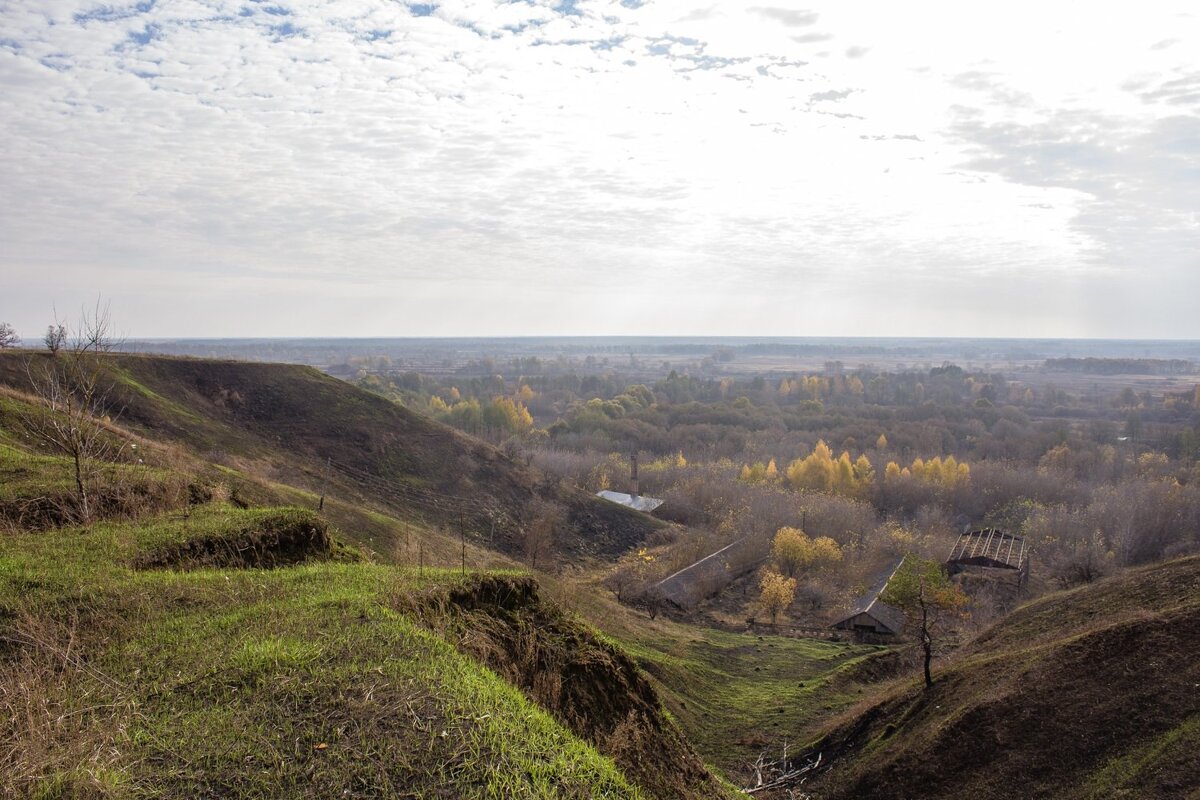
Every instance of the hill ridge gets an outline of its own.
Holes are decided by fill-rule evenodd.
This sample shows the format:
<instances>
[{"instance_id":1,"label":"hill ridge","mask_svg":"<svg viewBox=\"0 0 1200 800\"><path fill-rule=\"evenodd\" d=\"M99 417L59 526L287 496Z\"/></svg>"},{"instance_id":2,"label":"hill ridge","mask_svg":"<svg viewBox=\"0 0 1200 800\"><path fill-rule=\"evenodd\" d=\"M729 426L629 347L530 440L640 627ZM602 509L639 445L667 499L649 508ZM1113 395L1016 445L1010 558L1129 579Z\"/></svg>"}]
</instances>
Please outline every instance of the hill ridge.
<instances>
[{"instance_id":1,"label":"hill ridge","mask_svg":"<svg viewBox=\"0 0 1200 800\"><path fill-rule=\"evenodd\" d=\"M819 798L946 798L970 796L978 800L1049 797L1085 800L1128 797L1191 798L1200 782L1200 763L1182 756L1200 743L1200 628L1200 555L1128 571L1089 586L1047 596L1022 606L988 630L946 664L930 690L906 682L834 729L812 748L832 761L813 786ZM1166 737L1169 746L1143 751Z\"/></svg>"}]
</instances>

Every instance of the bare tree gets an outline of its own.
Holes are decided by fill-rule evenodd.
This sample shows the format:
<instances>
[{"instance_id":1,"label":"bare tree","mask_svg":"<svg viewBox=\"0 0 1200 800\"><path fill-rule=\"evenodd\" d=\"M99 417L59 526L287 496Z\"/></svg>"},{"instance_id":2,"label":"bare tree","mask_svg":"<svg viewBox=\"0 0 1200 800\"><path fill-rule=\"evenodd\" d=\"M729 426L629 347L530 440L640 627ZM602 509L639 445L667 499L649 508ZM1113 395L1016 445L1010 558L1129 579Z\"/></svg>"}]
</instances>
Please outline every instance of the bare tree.
<instances>
[{"instance_id":1,"label":"bare tree","mask_svg":"<svg viewBox=\"0 0 1200 800\"><path fill-rule=\"evenodd\" d=\"M531 567L536 569L540 562L544 562L553 552L557 524L564 516L564 510L555 504L543 501L534 503L532 517L529 523L523 526L522 531L523 541L521 542L524 556Z\"/></svg>"},{"instance_id":2,"label":"bare tree","mask_svg":"<svg viewBox=\"0 0 1200 800\"><path fill-rule=\"evenodd\" d=\"M111 382L105 379L104 354L113 349L115 344L108 307L98 301L93 311L83 310L75 329L51 326L57 340L59 330L63 332L55 358L32 358L25 364L29 383L40 404L22 416L23 423L33 436L49 448L68 457L72 463L77 517L82 524L91 523L95 513L95 486L103 463L117 460L124 445L122 441L107 431L106 426L110 413Z\"/></svg>"},{"instance_id":3,"label":"bare tree","mask_svg":"<svg viewBox=\"0 0 1200 800\"><path fill-rule=\"evenodd\" d=\"M67 330L65 326L57 321L53 324L49 325L43 339L45 346L52 355L56 355L66 343L67 339Z\"/></svg>"},{"instance_id":4,"label":"bare tree","mask_svg":"<svg viewBox=\"0 0 1200 800\"><path fill-rule=\"evenodd\" d=\"M11 324L4 322L0 322L0 349L14 348L20 345L21 339Z\"/></svg>"}]
</instances>

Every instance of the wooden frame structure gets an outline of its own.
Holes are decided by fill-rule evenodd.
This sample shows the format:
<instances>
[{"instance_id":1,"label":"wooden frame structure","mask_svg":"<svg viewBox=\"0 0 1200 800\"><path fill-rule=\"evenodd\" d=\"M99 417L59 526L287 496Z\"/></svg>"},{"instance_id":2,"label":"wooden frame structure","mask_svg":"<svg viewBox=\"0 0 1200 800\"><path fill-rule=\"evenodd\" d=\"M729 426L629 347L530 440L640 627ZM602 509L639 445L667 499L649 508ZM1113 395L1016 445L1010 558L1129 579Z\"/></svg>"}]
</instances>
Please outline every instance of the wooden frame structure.
<instances>
[{"instance_id":1,"label":"wooden frame structure","mask_svg":"<svg viewBox=\"0 0 1200 800\"><path fill-rule=\"evenodd\" d=\"M991 569L1015 571L1018 575L1018 583L1023 583L1028 572L1029 552L1025 539L996 528L984 528L963 533L953 547L945 563L946 570L950 576L971 569L987 570Z\"/></svg>"}]
</instances>

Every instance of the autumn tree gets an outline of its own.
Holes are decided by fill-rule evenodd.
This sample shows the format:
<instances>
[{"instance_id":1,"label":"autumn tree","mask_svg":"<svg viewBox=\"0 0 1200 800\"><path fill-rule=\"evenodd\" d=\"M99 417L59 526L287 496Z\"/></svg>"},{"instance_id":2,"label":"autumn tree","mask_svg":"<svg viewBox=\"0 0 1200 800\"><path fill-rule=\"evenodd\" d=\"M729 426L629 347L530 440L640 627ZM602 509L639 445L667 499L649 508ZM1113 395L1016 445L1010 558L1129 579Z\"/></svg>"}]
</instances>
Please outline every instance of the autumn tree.
<instances>
[{"instance_id":1,"label":"autumn tree","mask_svg":"<svg viewBox=\"0 0 1200 800\"><path fill-rule=\"evenodd\" d=\"M771 615L772 625L777 622L778 614L790 606L794 599L797 585L796 578L786 577L774 571L768 571L763 574L760 583L760 606Z\"/></svg>"},{"instance_id":2,"label":"autumn tree","mask_svg":"<svg viewBox=\"0 0 1200 800\"><path fill-rule=\"evenodd\" d=\"M874 481L874 469L865 455L860 455L856 461L852 461L849 452L845 450L836 460L827 444L821 439L807 457L793 461L786 470L787 479L795 488L838 493L853 497Z\"/></svg>"},{"instance_id":3,"label":"autumn tree","mask_svg":"<svg viewBox=\"0 0 1200 800\"><path fill-rule=\"evenodd\" d=\"M782 572L789 577L793 577L806 563L809 541L807 535L798 529L790 527L782 527L777 532L772 544L772 555L776 563Z\"/></svg>"},{"instance_id":4,"label":"autumn tree","mask_svg":"<svg viewBox=\"0 0 1200 800\"><path fill-rule=\"evenodd\" d=\"M744 464L739 474L739 479L746 482L762 482L777 476L777 468L774 468L774 459L768 465L761 462L757 462L752 465Z\"/></svg>"},{"instance_id":5,"label":"autumn tree","mask_svg":"<svg viewBox=\"0 0 1200 800\"><path fill-rule=\"evenodd\" d=\"M835 480L832 452L823 440L818 443L807 457L793 461L786 470L787 479L795 488L828 491L833 487Z\"/></svg>"},{"instance_id":6,"label":"autumn tree","mask_svg":"<svg viewBox=\"0 0 1200 800\"><path fill-rule=\"evenodd\" d=\"M811 538L801 530L790 527L782 527L777 532L772 545L772 554L781 571L788 577L792 577L801 572L817 569L842 560L842 551L835 541L829 537Z\"/></svg>"},{"instance_id":7,"label":"autumn tree","mask_svg":"<svg viewBox=\"0 0 1200 800\"><path fill-rule=\"evenodd\" d=\"M889 581L881 597L883 601L904 611L911 628L916 631L923 651L925 684L928 689L933 685L931 666L936 641L951 621L964 616L967 598L960 587L951 581L938 562L909 555Z\"/></svg>"},{"instance_id":8,"label":"autumn tree","mask_svg":"<svg viewBox=\"0 0 1200 800\"><path fill-rule=\"evenodd\" d=\"M902 468L894 462L888 462L885 468L884 475L885 482L893 481L900 478L915 478L926 484L951 488L969 483L971 471L968 464L958 462L952 454L943 460L939 457L934 457L928 461L918 457L913 460L910 466Z\"/></svg>"}]
</instances>

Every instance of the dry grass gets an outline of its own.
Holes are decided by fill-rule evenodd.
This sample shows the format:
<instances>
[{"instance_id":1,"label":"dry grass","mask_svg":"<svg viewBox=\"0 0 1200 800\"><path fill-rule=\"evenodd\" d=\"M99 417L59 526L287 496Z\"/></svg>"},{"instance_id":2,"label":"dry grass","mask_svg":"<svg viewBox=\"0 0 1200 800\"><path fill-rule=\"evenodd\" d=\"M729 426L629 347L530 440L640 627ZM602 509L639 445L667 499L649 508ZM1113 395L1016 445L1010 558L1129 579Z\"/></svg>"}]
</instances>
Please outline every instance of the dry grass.
<instances>
[{"instance_id":1,"label":"dry grass","mask_svg":"<svg viewBox=\"0 0 1200 800\"><path fill-rule=\"evenodd\" d=\"M128 689L84 660L78 635L79 623L77 615L62 623L20 608L0 638L0 743L0 773L6 777L0 784L2 796L103 798L120 796L126 782L119 745L135 711Z\"/></svg>"},{"instance_id":2,"label":"dry grass","mask_svg":"<svg viewBox=\"0 0 1200 800\"><path fill-rule=\"evenodd\" d=\"M1094 585L1042 598L1021 608L969 644L935 676L935 686L925 691L911 682L894 684L855 713L839 718L820 746L834 767L816 784L822 798L901 797L1004 799L1015 796L1092 799L1122 797L1193 798L1200 785L1200 765L1176 759L1181 747L1196 736L1195 689L1200 680L1195 654L1200 643L1200 558L1195 557L1127 572Z\"/></svg>"}]
</instances>

